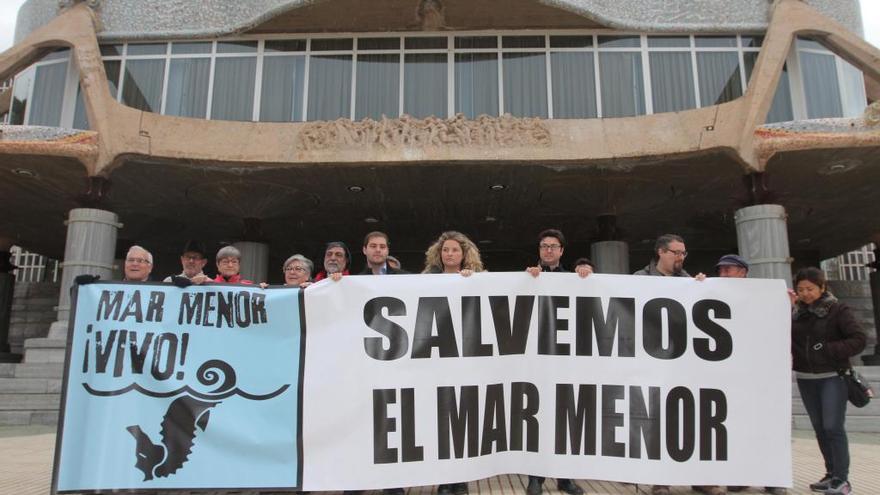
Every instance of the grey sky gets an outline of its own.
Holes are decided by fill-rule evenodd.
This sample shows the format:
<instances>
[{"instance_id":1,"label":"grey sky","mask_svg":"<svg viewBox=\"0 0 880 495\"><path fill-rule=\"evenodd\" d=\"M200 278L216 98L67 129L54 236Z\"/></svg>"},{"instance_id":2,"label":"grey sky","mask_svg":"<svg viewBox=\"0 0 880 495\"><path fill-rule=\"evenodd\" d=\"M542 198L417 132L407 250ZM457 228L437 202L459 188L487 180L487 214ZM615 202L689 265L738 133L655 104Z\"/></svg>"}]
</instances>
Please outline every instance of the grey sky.
<instances>
[{"instance_id":1,"label":"grey sky","mask_svg":"<svg viewBox=\"0 0 880 495\"><path fill-rule=\"evenodd\" d=\"M24 3L24 0L0 0L0 52L8 49L12 44L16 16L20 5ZM880 47L880 0L861 0L865 35L867 40L876 46Z\"/></svg>"}]
</instances>

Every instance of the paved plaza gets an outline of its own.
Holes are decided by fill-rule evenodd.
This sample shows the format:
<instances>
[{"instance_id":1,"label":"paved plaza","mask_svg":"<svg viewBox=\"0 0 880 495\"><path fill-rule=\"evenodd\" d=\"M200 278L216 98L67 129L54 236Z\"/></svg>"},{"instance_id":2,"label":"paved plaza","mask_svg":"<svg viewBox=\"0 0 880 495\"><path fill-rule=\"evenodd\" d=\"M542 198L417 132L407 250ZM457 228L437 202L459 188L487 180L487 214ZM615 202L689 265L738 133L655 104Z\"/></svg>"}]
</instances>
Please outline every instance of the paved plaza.
<instances>
[{"instance_id":1,"label":"paved plaza","mask_svg":"<svg viewBox=\"0 0 880 495\"><path fill-rule=\"evenodd\" d=\"M51 472L55 442L54 428L45 427L0 427L0 495L44 495L50 492ZM855 494L874 495L880 493L880 470L877 465L880 460L880 434L851 433L849 438L852 459L851 478ZM793 495L811 494L807 484L818 479L823 473L821 458L811 432L795 431L793 435L794 488L788 492ZM518 475L505 475L470 483L470 493L476 495L492 494L509 495L525 493L526 477ZM588 494L649 494L651 487L591 480L577 480ZM435 491L435 486L408 488L408 495L427 495ZM559 495L554 482L549 480L544 486L549 495ZM676 487L672 493L692 493L689 487ZM757 487L740 493L762 493Z\"/></svg>"}]
</instances>

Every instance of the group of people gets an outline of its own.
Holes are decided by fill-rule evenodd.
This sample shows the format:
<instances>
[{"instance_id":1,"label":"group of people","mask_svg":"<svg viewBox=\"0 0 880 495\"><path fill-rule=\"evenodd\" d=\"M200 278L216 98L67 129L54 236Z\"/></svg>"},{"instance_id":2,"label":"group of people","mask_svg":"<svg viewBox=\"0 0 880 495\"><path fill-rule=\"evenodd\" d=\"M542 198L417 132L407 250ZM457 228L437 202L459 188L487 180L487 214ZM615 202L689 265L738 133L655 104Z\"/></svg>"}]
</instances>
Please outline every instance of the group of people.
<instances>
[{"instance_id":1,"label":"group of people","mask_svg":"<svg viewBox=\"0 0 880 495\"><path fill-rule=\"evenodd\" d=\"M848 478L849 456L845 423L847 391L842 372L850 368L850 357L858 355L866 346L866 337L850 309L829 292L823 272L817 268L806 268L798 271L794 278L795 291L789 291L792 307L791 347L793 368L802 399L811 421L824 460L826 472L819 481L810 485L812 491L828 495L851 494L852 488ZM235 247L226 246L216 253L217 276L212 279L202 272L208 260L203 245L191 241L186 245L180 258L182 273L164 279L179 286L208 283L254 284L240 275L241 253ZM457 273L465 277L485 270L478 247L465 235L454 230L442 233L426 252L423 274ZM304 288L326 278L337 281L350 274L351 254L345 243L337 241L326 244L322 269L316 273L313 262L301 254L292 255L283 263L284 285ZM633 275L691 277L683 267L687 254L684 238L667 233L656 240L651 262ZM376 230L364 236L362 251L367 263L360 275L405 274L398 261L389 255L389 236ZM538 235L538 263L525 269L535 278L543 272L567 272L561 261L566 245L565 237L558 229L547 229ZM125 279L131 281L147 281L152 269L152 255L141 246L132 246L125 260ZM735 253L721 256L715 267L719 277L746 278L750 265ZM737 493L747 487L704 485L692 487L705 495L723 495L728 491ZM438 493L446 495L464 495L468 493L467 482L439 485ZM558 488L570 495L583 495L584 490L571 479L557 479ZM593 273L593 263L587 258L580 258L574 264L574 270L582 279ZM545 480L542 476L530 476L526 490L528 495L541 495ZM671 487L663 485L653 485L651 495L668 495ZM779 495L788 492L782 487L765 487L766 492ZM403 495L403 488L385 489L385 495ZM692 278L702 280L707 277L701 273Z\"/></svg>"}]
</instances>

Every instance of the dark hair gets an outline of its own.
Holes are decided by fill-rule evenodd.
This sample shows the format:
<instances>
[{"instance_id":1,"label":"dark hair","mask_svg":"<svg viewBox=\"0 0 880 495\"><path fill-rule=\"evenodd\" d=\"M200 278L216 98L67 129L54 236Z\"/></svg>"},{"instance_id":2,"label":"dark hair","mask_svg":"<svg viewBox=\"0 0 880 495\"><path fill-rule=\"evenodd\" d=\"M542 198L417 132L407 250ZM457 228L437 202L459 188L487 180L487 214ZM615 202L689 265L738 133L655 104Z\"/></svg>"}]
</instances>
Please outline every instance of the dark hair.
<instances>
[{"instance_id":1,"label":"dark hair","mask_svg":"<svg viewBox=\"0 0 880 495\"><path fill-rule=\"evenodd\" d=\"M658 237L655 242L654 246L653 259L657 260L659 257L658 251L662 249L667 249L671 242L676 242L685 243L684 239L680 236L675 234L665 234Z\"/></svg>"},{"instance_id":2,"label":"dark hair","mask_svg":"<svg viewBox=\"0 0 880 495\"><path fill-rule=\"evenodd\" d=\"M333 241L327 243L325 247L324 254L322 257L322 259L326 256L326 252L331 248L337 247L342 248L345 254L346 264L347 266L351 261L351 257L350 252L347 246L344 242L340 241Z\"/></svg>"},{"instance_id":3,"label":"dark hair","mask_svg":"<svg viewBox=\"0 0 880 495\"><path fill-rule=\"evenodd\" d=\"M799 269L794 278L794 284L796 287L798 283L805 280L810 282L821 288L823 292L827 290L827 280L824 271L815 267L806 267L806 268Z\"/></svg>"},{"instance_id":4,"label":"dark hair","mask_svg":"<svg viewBox=\"0 0 880 495\"><path fill-rule=\"evenodd\" d=\"M366 247L370 239L374 237L382 237L386 240L386 244L390 246L390 240L387 234L383 232L379 231L372 231L365 235L363 242L363 246Z\"/></svg>"},{"instance_id":5,"label":"dark hair","mask_svg":"<svg viewBox=\"0 0 880 495\"><path fill-rule=\"evenodd\" d=\"M564 248L566 245L566 241L564 236L560 230L556 229L544 229L538 236L537 240L539 244L545 237L551 237L556 238L559 242L561 247Z\"/></svg>"},{"instance_id":6,"label":"dark hair","mask_svg":"<svg viewBox=\"0 0 880 495\"><path fill-rule=\"evenodd\" d=\"M583 265L587 265L594 269L595 269L595 265L594 264L589 258L585 257L581 257L576 260L574 264L575 267Z\"/></svg>"}]
</instances>

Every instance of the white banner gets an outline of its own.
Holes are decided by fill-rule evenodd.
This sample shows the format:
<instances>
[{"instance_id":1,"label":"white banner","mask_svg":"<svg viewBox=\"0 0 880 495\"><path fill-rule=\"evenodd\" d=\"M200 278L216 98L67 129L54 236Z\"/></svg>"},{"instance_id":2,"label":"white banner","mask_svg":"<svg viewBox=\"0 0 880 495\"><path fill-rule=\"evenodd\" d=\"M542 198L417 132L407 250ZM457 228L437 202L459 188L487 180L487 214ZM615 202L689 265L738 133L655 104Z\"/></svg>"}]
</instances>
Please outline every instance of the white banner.
<instances>
[{"instance_id":1,"label":"white banner","mask_svg":"<svg viewBox=\"0 0 880 495\"><path fill-rule=\"evenodd\" d=\"M782 281L710 278L702 282L687 278L593 275L583 280L574 274L543 273L536 279L524 272L450 275L346 276L339 282L325 281L305 290L306 332L303 408L303 490L329 490L419 486L480 479L505 473L676 485L705 484L768 486L791 486L790 307Z\"/></svg>"}]
</instances>

